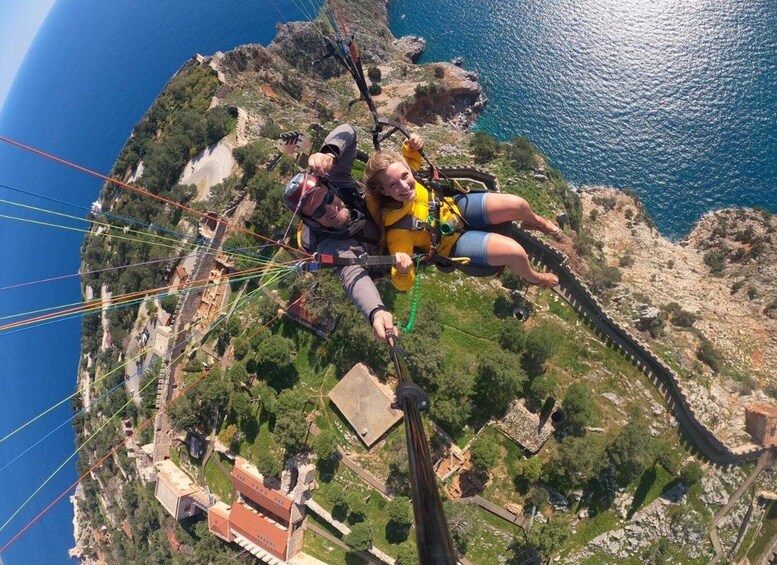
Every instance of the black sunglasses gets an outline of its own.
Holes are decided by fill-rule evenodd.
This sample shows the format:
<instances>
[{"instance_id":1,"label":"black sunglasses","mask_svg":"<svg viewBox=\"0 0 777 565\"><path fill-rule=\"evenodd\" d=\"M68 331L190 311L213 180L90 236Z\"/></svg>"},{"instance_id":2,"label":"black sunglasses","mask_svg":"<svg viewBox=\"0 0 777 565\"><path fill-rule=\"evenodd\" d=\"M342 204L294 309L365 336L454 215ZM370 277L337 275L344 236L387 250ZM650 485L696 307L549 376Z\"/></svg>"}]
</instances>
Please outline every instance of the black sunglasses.
<instances>
[{"instance_id":1,"label":"black sunglasses","mask_svg":"<svg viewBox=\"0 0 777 565\"><path fill-rule=\"evenodd\" d=\"M334 192L332 190L326 189L327 193L324 197L322 201L308 216L313 219L318 219L322 217L326 211L326 206L330 205L333 203L335 196Z\"/></svg>"}]
</instances>

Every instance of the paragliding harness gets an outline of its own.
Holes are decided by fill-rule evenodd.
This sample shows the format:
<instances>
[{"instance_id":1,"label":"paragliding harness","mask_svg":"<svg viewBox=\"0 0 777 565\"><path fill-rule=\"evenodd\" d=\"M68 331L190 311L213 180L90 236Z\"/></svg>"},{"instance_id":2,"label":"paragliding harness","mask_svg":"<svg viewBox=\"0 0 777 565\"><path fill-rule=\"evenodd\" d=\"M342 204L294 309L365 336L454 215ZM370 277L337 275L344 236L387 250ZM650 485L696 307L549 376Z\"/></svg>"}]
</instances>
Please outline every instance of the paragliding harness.
<instances>
[{"instance_id":1,"label":"paragliding harness","mask_svg":"<svg viewBox=\"0 0 777 565\"><path fill-rule=\"evenodd\" d=\"M427 230L430 234L430 251L422 257L421 264L430 264L447 273L459 270L470 276L484 276L501 275L503 267L471 265L468 258L444 257L437 252L443 237L462 231L467 222L454 210L457 225L440 222L440 209L445 198L458 194L471 192L455 180L447 177L436 167L421 150L420 154L428 166L427 177L423 183L427 188L429 195L429 218L405 217L385 229ZM375 125L372 132L372 139L375 150L380 150L382 142L399 132L408 140L411 136L398 122L380 117L368 88L359 53L353 36L342 32L344 22L336 17L328 4L325 9L334 33L333 37L323 37L326 54L322 59L333 58L350 73L360 93L360 97L349 102L349 109L357 102L363 101L367 104ZM509 224L492 226L489 231L504 233L509 233Z\"/></svg>"},{"instance_id":2,"label":"paragliding harness","mask_svg":"<svg viewBox=\"0 0 777 565\"><path fill-rule=\"evenodd\" d=\"M385 228L386 230L401 229L412 231L427 230L430 235L430 251L422 257L422 264L433 265L443 272L448 273L458 270L469 276L485 276L500 275L504 268L478 265L471 265L468 258L461 258L441 256L438 252L442 237L464 232L467 222L455 208L452 211L453 217L445 222L441 221L440 213L445 199L460 194L467 194L472 191L454 179L447 176L430 161L423 151L418 151L429 167L421 182L427 189L429 196L428 205L429 215L426 219L411 215L405 216ZM375 129L378 142L376 149L380 148L378 144L398 131L408 139L410 134L398 123L384 118L379 118ZM509 232L509 223L502 225L493 225L489 231L505 234ZM387 126L391 128L384 133L383 128Z\"/></svg>"}]
</instances>

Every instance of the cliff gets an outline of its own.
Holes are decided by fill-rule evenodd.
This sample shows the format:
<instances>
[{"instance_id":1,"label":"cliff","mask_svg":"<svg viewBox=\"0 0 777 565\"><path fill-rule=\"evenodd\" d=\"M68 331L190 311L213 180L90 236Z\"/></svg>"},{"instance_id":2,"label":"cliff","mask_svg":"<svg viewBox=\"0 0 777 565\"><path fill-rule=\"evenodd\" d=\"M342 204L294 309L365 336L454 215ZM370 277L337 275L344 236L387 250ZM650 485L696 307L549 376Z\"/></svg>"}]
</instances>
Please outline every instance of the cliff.
<instances>
[{"instance_id":1,"label":"cliff","mask_svg":"<svg viewBox=\"0 0 777 565\"><path fill-rule=\"evenodd\" d=\"M643 331L655 350L685 377L688 388L693 391L692 402L702 415L702 420L725 442L735 447L751 440L744 430L744 410L748 404L765 401L777 392L777 321L775 317L777 290L777 239L774 235L777 219L767 212L743 209L717 211L702 218L683 241L673 242L663 237L645 222L636 220L641 204L628 194L611 189L583 188L582 199L587 223L596 239L603 243L602 252L610 264L617 265L622 274L622 281L608 293L612 312L636 331L644 330L644 314L652 306L664 320L655 338ZM720 366L714 369L700 360L697 351L706 339L720 358ZM691 317L673 322L673 303L697 319L687 324Z\"/></svg>"},{"instance_id":2,"label":"cliff","mask_svg":"<svg viewBox=\"0 0 777 565\"><path fill-rule=\"evenodd\" d=\"M118 437L133 438L89 478L78 495L79 557L92 562L170 561L178 543L193 562L226 559L231 550L210 537L203 523L174 522L157 503L151 490L155 461L170 457L225 501L224 468L236 452L277 475L294 424L315 420L351 459L391 486L392 495L402 494L403 447L395 434L368 453L325 399L326 389L356 360L385 366L385 353L331 279L321 274L318 279L289 278L257 298L248 286L235 284L230 294L200 293L154 301L85 328L81 386L84 404L101 392L92 385L143 350L143 330L166 326L170 348L151 334L160 369L142 390L133 389L134 406L108 439L82 458L80 470L95 462ZM449 63L413 64L425 44L419 38L392 38L383 2L348 2L348 16L374 90L379 114L398 119L427 139L427 152L444 165L484 168L472 177L496 178L504 191L524 196L545 217L564 211L575 230L552 244L567 253L570 267L597 291L607 314L638 335L683 379L693 410L726 445L737 447L750 442L743 425L744 406L774 390L776 315L774 217L755 211L723 211L704 218L684 242L673 243L657 234L640 203L625 193L608 189L584 189L579 197L528 143L502 144L466 132L487 100L476 75ZM519 288L510 278L483 281L429 274L419 328L405 338L412 366L432 396L430 419L446 428L433 438L437 462L459 449L490 433L484 406L494 401L493 389L524 396L537 408L548 398L562 400L569 413L591 409L575 424L559 424L540 455L528 460L518 446L499 436L495 466L484 475L469 468L456 471L493 504L513 508L538 504L537 524L551 520L587 532L589 519L607 511L607 520L624 527L629 503L636 512L644 480L680 481L680 466L701 457L682 444L669 404L656 384L583 322L583 318L559 295ZM106 187L100 199L104 209L141 217L149 224L182 234L180 246L196 245L185 261L166 264L135 276L104 275L83 282L86 292L101 288L119 293L172 284L185 290L187 281L215 275L217 259L199 252L257 246L239 228L265 235L286 233L291 219L280 203L280 188L298 165L278 152L280 133L301 132L309 152L329 129L346 120L356 126L361 149L370 150L371 117L353 82L332 59L323 60L318 22L282 24L270 46L250 45L192 60L179 72L141 122L118 160L113 176L147 187L199 211L214 211L233 225L220 228ZM396 556L398 545L388 539L383 500L319 456L318 506L329 506L332 486L341 482L369 502L377 549ZM278 307L300 290L311 291L310 311L339 320L327 343L286 322L258 338ZM670 502L695 519L699 507L714 511L736 486L733 480L718 482L719 469L703 470L709 489L684 492ZM468 556L479 564L520 557L510 524L473 539ZM638 460L638 475L615 486L616 442L634 422L652 460ZM84 272L136 252L112 241L109 234L84 245ZM667 508L659 502L642 511L657 525L640 540L644 547L666 536ZM696 522L686 537L694 558L711 553ZM185 172L206 167L221 158L217 180L194 175L194 186L184 186ZM184 441L195 435L214 448L203 461L191 456ZM542 502L541 495L561 488L578 505ZM218 377L202 388L192 385L206 367L218 367ZM398 313L409 310L409 299L382 288ZM183 406L169 418L155 411L180 398ZM104 414L94 410L79 434L95 428ZM549 357L539 363L526 348L527 340ZM569 541L569 550L592 541L582 534ZM513 316L522 307L533 313L524 325ZM566 467L589 458L588 467L571 474ZM617 547L619 557L638 557L637 552ZM582 383L585 402L569 393ZM194 158L169 164L173 153ZM243 256L224 259L238 270ZM200 335L217 318L226 323ZM573 457L563 453L570 444L579 446ZM217 133L196 138L190 129ZM248 295L258 302L249 306L239 300Z\"/></svg>"}]
</instances>

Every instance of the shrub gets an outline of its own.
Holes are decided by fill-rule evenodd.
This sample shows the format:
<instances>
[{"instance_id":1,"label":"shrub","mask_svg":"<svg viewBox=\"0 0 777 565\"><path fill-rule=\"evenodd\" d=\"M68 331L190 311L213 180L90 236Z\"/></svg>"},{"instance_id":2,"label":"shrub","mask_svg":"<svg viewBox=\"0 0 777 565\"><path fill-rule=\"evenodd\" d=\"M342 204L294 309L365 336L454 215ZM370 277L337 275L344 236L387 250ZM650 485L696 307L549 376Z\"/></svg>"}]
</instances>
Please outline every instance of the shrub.
<instances>
[{"instance_id":1,"label":"shrub","mask_svg":"<svg viewBox=\"0 0 777 565\"><path fill-rule=\"evenodd\" d=\"M759 294L756 288L752 286L749 286L747 290L747 295L748 299L752 301L752 300L756 299L759 295Z\"/></svg>"},{"instance_id":2,"label":"shrub","mask_svg":"<svg viewBox=\"0 0 777 565\"><path fill-rule=\"evenodd\" d=\"M633 265L635 261L633 256L629 253L625 253L619 260L619 266L622 267L629 267Z\"/></svg>"},{"instance_id":3,"label":"shrub","mask_svg":"<svg viewBox=\"0 0 777 565\"><path fill-rule=\"evenodd\" d=\"M747 243L752 241L754 237L754 231L752 227L748 226L747 228L737 233L734 239L739 242Z\"/></svg>"},{"instance_id":4,"label":"shrub","mask_svg":"<svg viewBox=\"0 0 777 565\"><path fill-rule=\"evenodd\" d=\"M744 280L740 280L734 282L731 287L731 294L735 294L737 292L743 287L745 283Z\"/></svg>"},{"instance_id":5,"label":"shrub","mask_svg":"<svg viewBox=\"0 0 777 565\"><path fill-rule=\"evenodd\" d=\"M616 286L622 279L621 271L616 266L610 266L603 262L592 262L589 275L589 283L592 290L597 293L600 294L607 290Z\"/></svg>"},{"instance_id":6,"label":"shrub","mask_svg":"<svg viewBox=\"0 0 777 565\"><path fill-rule=\"evenodd\" d=\"M675 261L672 259L670 259L667 263L666 265L668 269L673 269L675 265Z\"/></svg>"},{"instance_id":7,"label":"shrub","mask_svg":"<svg viewBox=\"0 0 777 565\"><path fill-rule=\"evenodd\" d=\"M369 79L374 82L379 82L382 78L382 73L379 67L375 66L376 65L372 65L368 67L367 75Z\"/></svg>"},{"instance_id":8,"label":"shrub","mask_svg":"<svg viewBox=\"0 0 777 565\"><path fill-rule=\"evenodd\" d=\"M279 137L282 132L281 128L269 117L262 126L259 131L259 135L263 137L275 140L279 138Z\"/></svg>"},{"instance_id":9,"label":"shrub","mask_svg":"<svg viewBox=\"0 0 777 565\"><path fill-rule=\"evenodd\" d=\"M416 98L420 98L426 96L433 95L437 94L438 90L439 90L436 84L428 83L425 83L416 85L415 90L415 94Z\"/></svg>"},{"instance_id":10,"label":"shrub","mask_svg":"<svg viewBox=\"0 0 777 565\"><path fill-rule=\"evenodd\" d=\"M624 215L625 219L630 220L634 217L634 213L632 209L631 208L627 208L624 212Z\"/></svg>"},{"instance_id":11,"label":"shrub","mask_svg":"<svg viewBox=\"0 0 777 565\"><path fill-rule=\"evenodd\" d=\"M382 88L380 84L378 83L371 83L369 87L369 93L374 96L380 95L382 92Z\"/></svg>"},{"instance_id":12,"label":"shrub","mask_svg":"<svg viewBox=\"0 0 777 565\"><path fill-rule=\"evenodd\" d=\"M534 155L536 151L528 138L521 136L513 139L509 147L508 154L509 160L517 171L531 169L534 165Z\"/></svg>"},{"instance_id":13,"label":"shrub","mask_svg":"<svg viewBox=\"0 0 777 565\"><path fill-rule=\"evenodd\" d=\"M597 209L592 209L589 214L589 217L590 221L595 222L598 218L599 213Z\"/></svg>"},{"instance_id":14,"label":"shrub","mask_svg":"<svg viewBox=\"0 0 777 565\"><path fill-rule=\"evenodd\" d=\"M474 466L478 469L484 471L488 471L495 467L500 458L501 452L500 446L496 440L490 435L480 435L471 446L471 458Z\"/></svg>"},{"instance_id":15,"label":"shrub","mask_svg":"<svg viewBox=\"0 0 777 565\"><path fill-rule=\"evenodd\" d=\"M725 261L727 253L719 250L709 250L704 256L704 262L709 267L712 274L719 275L722 273L725 266Z\"/></svg>"},{"instance_id":16,"label":"shrub","mask_svg":"<svg viewBox=\"0 0 777 565\"><path fill-rule=\"evenodd\" d=\"M345 536L344 540L349 546L358 551L368 551L372 545L372 532L370 526L364 521L353 526L350 534Z\"/></svg>"},{"instance_id":17,"label":"shrub","mask_svg":"<svg viewBox=\"0 0 777 565\"><path fill-rule=\"evenodd\" d=\"M445 68L442 66L435 66L434 71L434 76L439 79L442 79L445 75Z\"/></svg>"},{"instance_id":18,"label":"shrub","mask_svg":"<svg viewBox=\"0 0 777 565\"><path fill-rule=\"evenodd\" d=\"M614 209L617 203L617 199L613 196L596 195L591 200L596 204L600 206L607 212L608 212Z\"/></svg>"},{"instance_id":19,"label":"shrub","mask_svg":"<svg viewBox=\"0 0 777 565\"><path fill-rule=\"evenodd\" d=\"M723 359L719 352L716 350L711 342L705 338L702 338L696 352L697 358L704 363L715 372L719 372L723 365Z\"/></svg>"},{"instance_id":20,"label":"shrub","mask_svg":"<svg viewBox=\"0 0 777 565\"><path fill-rule=\"evenodd\" d=\"M681 309L673 313L671 318L671 322L674 326L679 327L690 327L697 321L698 317L697 315L687 311Z\"/></svg>"},{"instance_id":21,"label":"shrub","mask_svg":"<svg viewBox=\"0 0 777 565\"><path fill-rule=\"evenodd\" d=\"M498 153L500 147L498 141L486 132L476 132L469 138L469 145L473 152L476 162L483 163L493 160Z\"/></svg>"},{"instance_id":22,"label":"shrub","mask_svg":"<svg viewBox=\"0 0 777 565\"><path fill-rule=\"evenodd\" d=\"M689 487L694 485L700 482L704 475L703 469L699 463L695 461L692 461L685 465L680 472L680 479Z\"/></svg>"},{"instance_id":23,"label":"shrub","mask_svg":"<svg viewBox=\"0 0 777 565\"><path fill-rule=\"evenodd\" d=\"M597 415L595 404L592 393L584 383L578 382L572 384L567 390L563 403L563 406L566 413L566 426L570 428L574 431L581 431L586 427L591 425L595 422Z\"/></svg>"},{"instance_id":24,"label":"shrub","mask_svg":"<svg viewBox=\"0 0 777 565\"><path fill-rule=\"evenodd\" d=\"M173 314L174 313L178 303L178 297L175 295L169 295L162 299L161 304L161 308L169 314Z\"/></svg>"}]
</instances>

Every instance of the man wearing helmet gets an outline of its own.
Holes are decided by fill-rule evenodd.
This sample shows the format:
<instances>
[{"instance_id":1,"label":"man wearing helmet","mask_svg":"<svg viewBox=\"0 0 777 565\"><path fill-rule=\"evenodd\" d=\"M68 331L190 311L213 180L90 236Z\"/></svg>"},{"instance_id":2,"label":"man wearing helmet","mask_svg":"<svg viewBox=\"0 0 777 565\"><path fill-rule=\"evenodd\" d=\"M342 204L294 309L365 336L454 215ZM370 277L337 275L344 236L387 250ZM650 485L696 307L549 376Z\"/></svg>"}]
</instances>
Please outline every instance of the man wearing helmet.
<instances>
[{"instance_id":1,"label":"man wearing helmet","mask_svg":"<svg viewBox=\"0 0 777 565\"><path fill-rule=\"evenodd\" d=\"M369 214L362 187L353 178L351 172L357 151L355 130L349 125L345 124L334 129L326 138L320 151L311 155L307 163L312 173L299 173L285 186L283 203L303 220L298 242L306 251L351 258L366 252L371 255L380 254L381 230ZM372 326L373 332L378 339L385 340L387 332L394 330L393 316L385 307L378 291L367 270L359 265L345 267L339 270L345 292Z\"/></svg>"}]
</instances>

